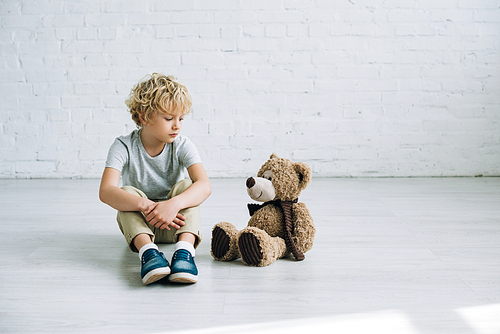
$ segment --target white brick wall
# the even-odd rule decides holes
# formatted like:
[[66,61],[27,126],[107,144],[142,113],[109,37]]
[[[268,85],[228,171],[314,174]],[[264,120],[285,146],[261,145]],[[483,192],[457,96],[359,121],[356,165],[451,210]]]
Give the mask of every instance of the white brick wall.
[[447,176],[500,175],[500,0],[254,0],[250,1],[208,0],[91,1],[3,0],[0,4],[0,177],[100,177],[108,148],[114,138],[135,129],[123,102],[134,84],[147,73],[156,72],[175,75],[189,87],[194,99],[194,112],[185,120],[184,131],[197,145],[211,177],[239,177],[253,174],[272,152],[310,164],[315,176]]

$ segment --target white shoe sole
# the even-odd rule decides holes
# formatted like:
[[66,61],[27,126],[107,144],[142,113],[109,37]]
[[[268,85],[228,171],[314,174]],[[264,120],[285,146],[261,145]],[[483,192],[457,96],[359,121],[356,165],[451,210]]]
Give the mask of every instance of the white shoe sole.
[[169,277],[169,281],[173,283],[196,283],[197,281],[197,275],[195,275],[187,273],[174,273],[176,274],[171,274]]
[[164,267],[162,268],[158,268],[153,270],[149,272],[142,278],[142,282],[146,285],[148,285],[157,281],[165,277],[170,274],[170,270],[171,271],[169,267]]

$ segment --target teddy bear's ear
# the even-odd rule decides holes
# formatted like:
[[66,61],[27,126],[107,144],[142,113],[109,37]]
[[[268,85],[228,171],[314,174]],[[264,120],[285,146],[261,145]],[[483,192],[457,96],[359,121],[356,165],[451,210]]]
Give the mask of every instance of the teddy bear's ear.
[[270,159],[278,159],[279,158],[277,154],[276,153],[272,153],[270,157]]
[[311,180],[311,170],[309,166],[301,162],[297,162],[293,164],[294,169],[298,175],[299,177],[299,189],[304,190],[310,182]]

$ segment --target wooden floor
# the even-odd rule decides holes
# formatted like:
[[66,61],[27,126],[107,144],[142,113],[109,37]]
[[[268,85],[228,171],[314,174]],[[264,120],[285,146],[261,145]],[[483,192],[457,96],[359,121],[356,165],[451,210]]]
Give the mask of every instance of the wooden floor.
[[[247,196],[243,179],[212,179],[213,194],[202,206],[202,231],[205,237],[197,252],[196,261],[200,272],[199,283],[183,287],[163,282],[145,287],[141,281],[138,255],[129,251],[115,221],[115,212],[97,200],[98,180],[0,180],[0,333],[285,333],[461,333],[500,334],[500,178],[324,179],[316,178],[301,196],[313,215],[317,229],[315,245],[303,262],[283,259],[266,268],[246,267],[239,261],[225,263],[214,261],[209,254],[211,226],[220,221],[229,221],[241,229],[249,219],[245,204],[251,201]],[[173,245],[159,245],[169,259],[172,255]]]

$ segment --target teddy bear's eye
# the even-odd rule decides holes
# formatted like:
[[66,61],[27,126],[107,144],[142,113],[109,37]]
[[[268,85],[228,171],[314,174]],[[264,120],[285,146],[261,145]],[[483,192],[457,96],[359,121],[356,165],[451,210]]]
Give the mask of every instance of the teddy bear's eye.
[[263,173],[263,178],[267,179],[271,181],[273,177],[273,172],[270,170],[268,170]]

